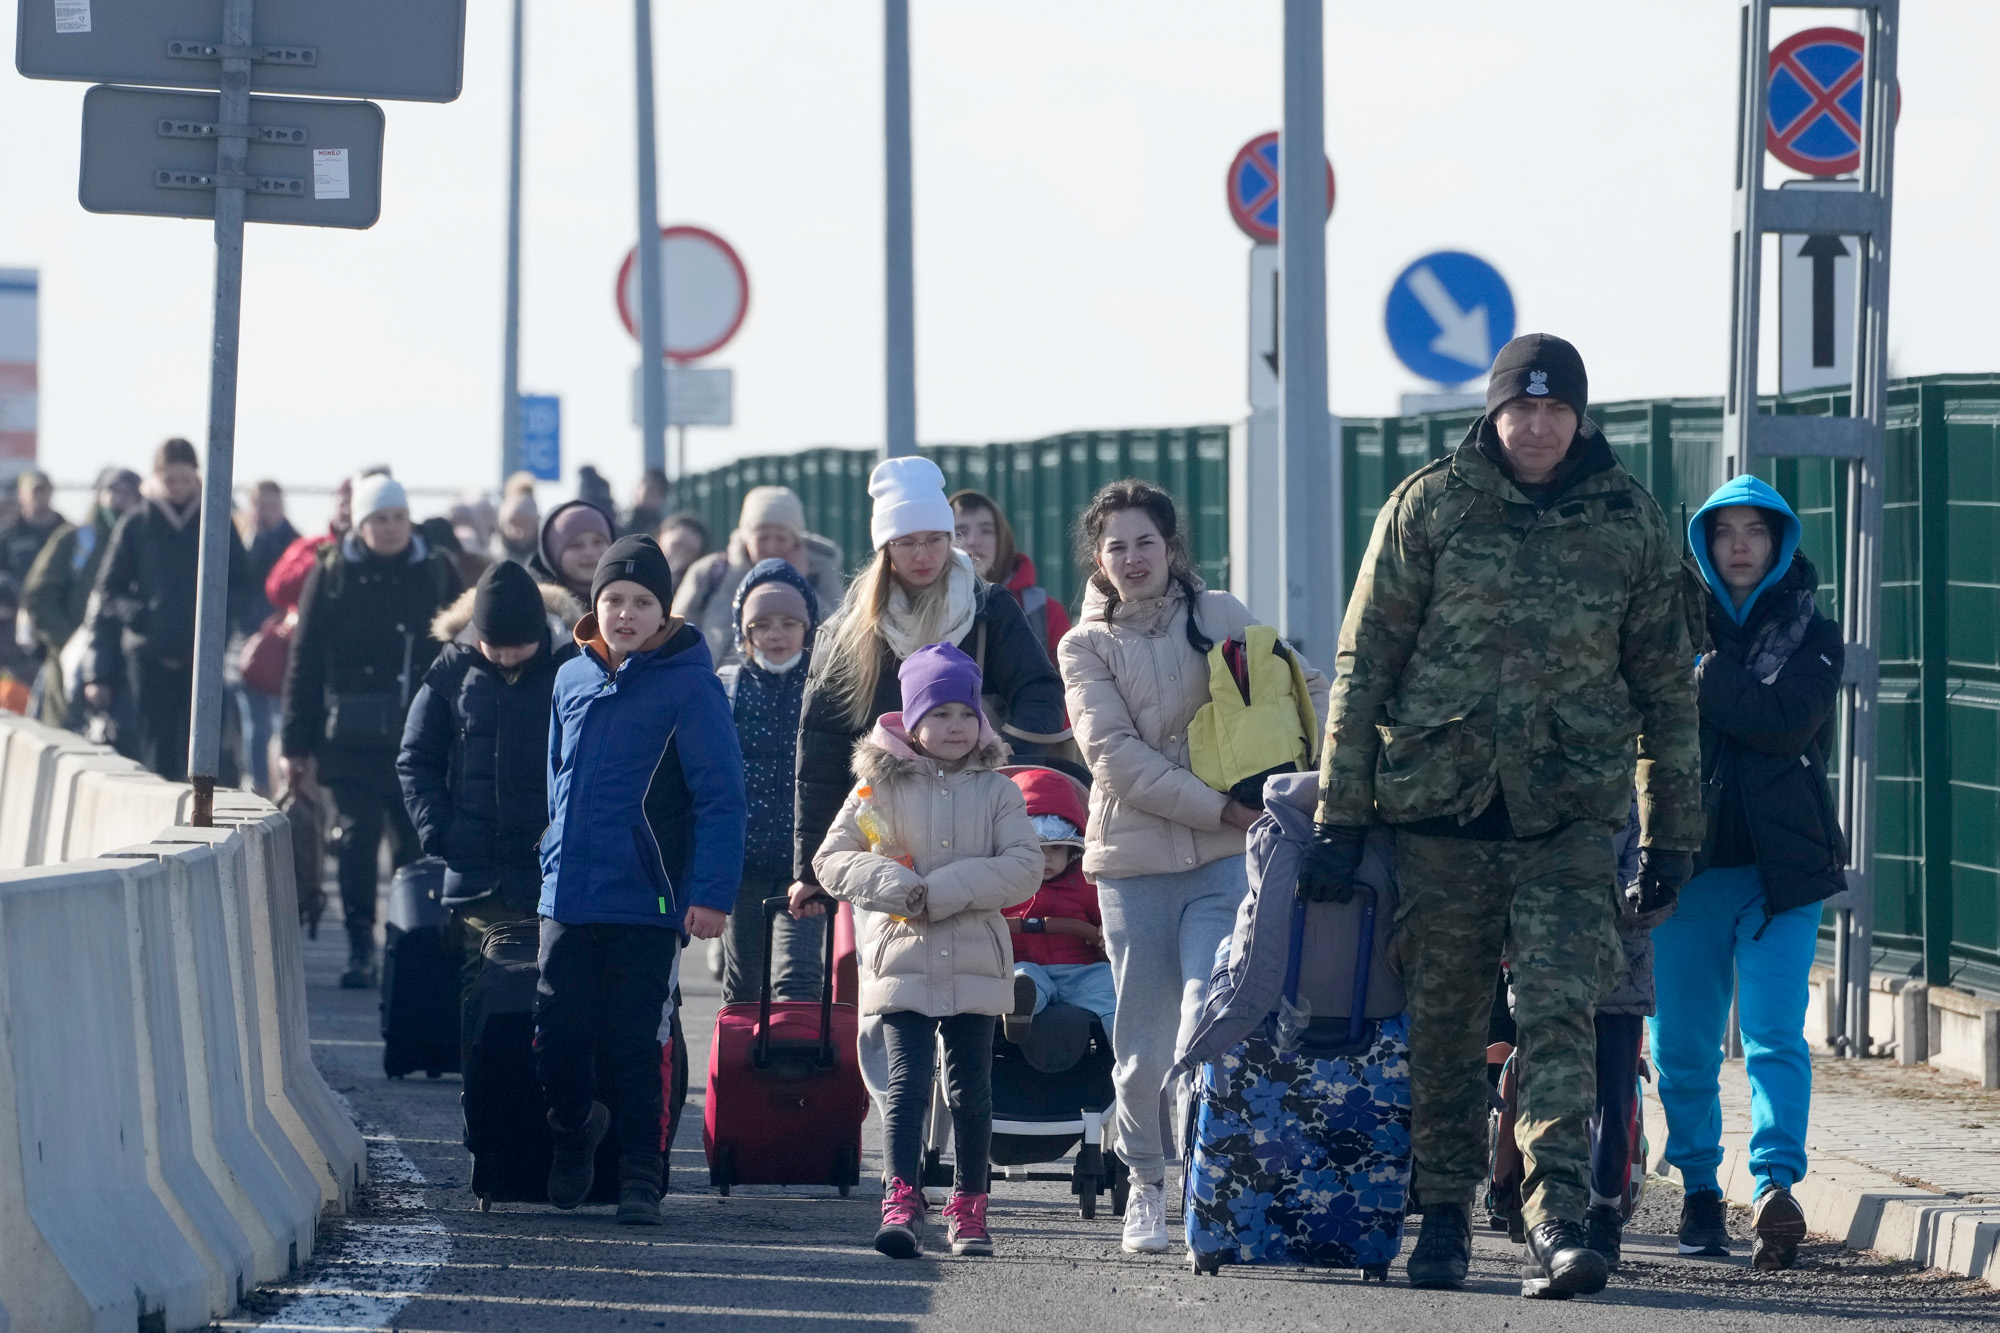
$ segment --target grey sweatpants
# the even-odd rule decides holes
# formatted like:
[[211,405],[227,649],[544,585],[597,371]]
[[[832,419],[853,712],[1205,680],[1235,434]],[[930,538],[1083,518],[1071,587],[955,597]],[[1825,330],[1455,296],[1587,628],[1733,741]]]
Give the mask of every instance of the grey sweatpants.
[[[763,899],[785,893],[792,882],[789,872],[746,870],[723,937],[726,951],[721,993],[724,1004],[755,1003],[760,999],[764,950]],[[797,920],[781,912],[775,923],[776,951],[773,961],[773,999],[777,1001],[817,1001],[822,997],[824,934],[829,918],[823,915]]]
[[1112,969],[1117,998],[1112,1044],[1115,1058],[1116,1124],[1119,1155],[1138,1181],[1161,1181],[1177,1138],[1172,1122],[1175,1102],[1162,1088],[1179,1048],[1197,1022],[1218,946],[1233,928],[1236,911],[1247,890],[1246,858],[1239,854],[1181,873],[1098,880],[1098,888],[1105,946]]

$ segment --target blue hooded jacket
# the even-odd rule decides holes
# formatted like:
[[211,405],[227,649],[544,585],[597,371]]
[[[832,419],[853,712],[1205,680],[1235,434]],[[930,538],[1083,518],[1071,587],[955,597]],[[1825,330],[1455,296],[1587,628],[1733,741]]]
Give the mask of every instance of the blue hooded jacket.
[[[1800,542],[1802,526],[1794,511],[1775,489],[1753,476],[1745,474],[1730,479],[1715,491],[1689,520],[1688,540],[1706,585],[1727,616],[1739,627],[1743,626],[1760,597],[1787,575],[1792,568],[1793,556]],[[1715,509],[1748,505],[1775,512],[1781,521],[1772,568],[1739,608],[1712,565],[1704,516]]]
[[[745,848],[745,865],[759,872],[789,875],[793,854],[795,770],[800,718],[814,639],[822,619],[817,597],[809,581],[784,559],[767,559],[754,566],[739,585],[732,604],[736,641],[744,659],[721,668],[745,762],[746,788],[751,818]],[[800,659],[783,672],[768,671],[749,650],[742,620],[747,597],[756,587],[772,582],[783,582],[800,592],[807,609],[808,629]]]
[[700,631],[682,623],[655,648],[631,653],[613,671],[593,614],[575,627],[581,652],[557,671],[548,746],[549,827],[542,840],[540,914],[566,924],[601,923],[650,925],[682,930],[686,908],[698,905],[729,913],[741,879],[747,816],[742,759],[727,700]]

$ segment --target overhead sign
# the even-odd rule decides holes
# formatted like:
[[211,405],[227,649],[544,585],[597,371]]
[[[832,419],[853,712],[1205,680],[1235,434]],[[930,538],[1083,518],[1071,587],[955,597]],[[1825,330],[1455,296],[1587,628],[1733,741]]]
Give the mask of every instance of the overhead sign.
[[[698,226],[663,226],[660,235],[662,284],[666,317],[664,346],[669,361],[694,361],[712,354],[731,341],[745,319],[749,297],[748,273],[734,248],[716,234]],[[637,246],[626,255],[617,276],[616,297],[619,316],[632,337],[639,338],[639,273]]]
[[[1272,131],[1252,139],[1240,149],[1230,164],[1226,182],[1227,201],[1231,217],[1245,234],[1260,244],[1274,244],[1279,240],[1280,162],[1279,133]],[[1326,167],[1326,207],[1329,218],[1335,202],[1335,179],[1330,159]]]
[[[257,0],[253,11],[251,83],[252,91],[446,102],[460,95],[463,67],[465,0]],[[16,66],[25,77],[175,88],[219,88],[223,0],[19,0]]]
[[[1813,176],[1837,176],[1859,169],[1866,41],[1858,32],[1821,26],[1789,36],[1769,53],[1767,149],[1786,166]],[[1900,113],[1900,87],[1896,107]]]
[[[726,367],[668,366],[667,371],[668,426],[729,426],[733,424],[733,370]],[[642,396],[643,392],[639,368],[632,372],[631,397],[631,417],[633,426],[643,426]]]
[[1252,247],[1249,260],[1248,339],[1248,400],[1252,411],[1277,411],[1280,405],[1280,277],[1277,246],[1261,244]]
[[521,394],[518,401],[521,423],[521,467],[540,481],[557,481],[561,479],[561,401],[559,396]]
[[1515,310],[1510,290],[1498,271],[1481,259],[1463,252],[1443,251],[1424,256],[1405,268],[1391,287],[1385,307],[1385,326],[1393,351],[1406,367],[1425,379],[1448,385],[1467,382],[1488,373],[1499,348],[1514,336]]
[[35,460],[37,451],[38,381],[38,275],[36,270],[0,268],[0,480],[9,479]]
[[[79,201],[88,212],[194,218],[214,217],[219,94],[162,91],[101,85],[87,91],[84,101]],[[244,212],[246,221],[366,229],[379,217],[384,127],[383,111],[373,103],[252,96],[248,124],[258,132],[249,142]]]
[[[1779,390],[1785,392],[1851,386],[1853,379],[1854,326],[1862,237],[1818,234],[1779,234]],[[1783,188],[1855,189],[1858,181],[1793,181]]]

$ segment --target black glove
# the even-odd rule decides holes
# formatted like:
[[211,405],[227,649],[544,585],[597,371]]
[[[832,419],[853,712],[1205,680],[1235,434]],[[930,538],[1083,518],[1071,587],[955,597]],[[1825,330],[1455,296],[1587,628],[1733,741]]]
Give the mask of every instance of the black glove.
[[1625,899],[1634,913],[1642,917],[1657,916],[1662,919],[1676,905],[1679,891],[1691,875],[1693,858],[1690,852],[1642,848],[1639,853],[1639,867],[1636,882],[1624,890]]
[[1355,873],[1362,857],[1369,828],[1316,823],[1312,838],[1302,858],[1296,889],[1300,898],[1310,902],[1347,902],[1353,897]]

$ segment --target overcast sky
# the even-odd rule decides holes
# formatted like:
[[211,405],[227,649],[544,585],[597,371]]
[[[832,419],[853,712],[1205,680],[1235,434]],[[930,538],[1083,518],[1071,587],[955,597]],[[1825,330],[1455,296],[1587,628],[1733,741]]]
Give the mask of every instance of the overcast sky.
[[[1235,148],[1281,118],[1278,0],[916,0],[912,5],[919,438],[928,443],[1018,439],[1070,429],[1227,421],[1244,414],[1246,241],[1226,216],[1222,178]],[[1582,347],[1597,399],[1718,393],[1726,361],[1731,150],[1738,4],[1725,0],[1645,6],[1589,0],[1444,0],[1396,6],[1326,4],[1326,136],[1340,188],[1328,234],[1330,395],[1335,412],[1378,415],[1424,385],[1392,359],[1380,325],[1388,284],[1431,248],[1469,249],[1511,281],[1522,328],[1558,331]],[[707,225],[735,244],[751,274],[751,310],[738,338],[710,361],[737,372],[736,426],[691,432],[692,465],[819,444],[878,445],[882,426],[880,5],[869,0],[656,0],[662,221]],[[382,221],[369,232],[253,226],[247,245],[238,474],[321,485],[372,461],[426,486],[486,483],[497,478],[505,185],[506,10],[503,0],[471,0],[463,97],[447,106],[389,102]],[[0,264],[42,271],[41,458],[61,479],[82,478],[107,459],[138,465],[162,436],[204,435],[212,257],[209,223],[85,215],[75,201],[81,85],[25,81],[13,72],[11,23],[0,26]],[[522,386],[563,395],[566,467],[592,461],[624,490],[639,468],[628,398],[636,351],[614,308],[614,274],[635,237],[629,0],[529,0]],[[1891,344],[1899,373],[2000,370],[1997,130],[2000,6],[1964,0],[1905,6]],[[1781,32],[1850,16],[1781,11]]]

